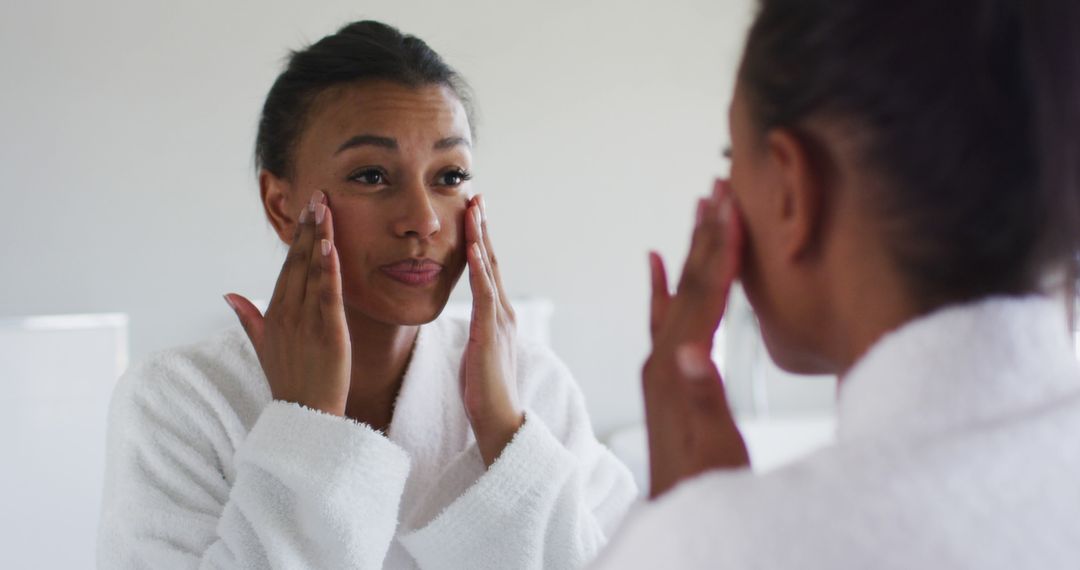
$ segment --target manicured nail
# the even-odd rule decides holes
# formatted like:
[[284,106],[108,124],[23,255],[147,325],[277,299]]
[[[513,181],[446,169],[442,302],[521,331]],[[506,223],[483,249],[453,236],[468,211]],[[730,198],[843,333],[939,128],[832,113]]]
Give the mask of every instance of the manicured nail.
[[677,348],[675,356],[676,363],[683,375],[686,379],[695,382],[700,382],[708,379],[710,375],[710,364],[707,358],[699,348],[691,345],[684,345]]
[[305,207],[301,211],[298,221],[299,224],[303,224],[307,222],[308,217],[309,209]]
[[323,256],[327,256],[329,254],[331,247],[330,241],[326,239],[322,239],[320,244],[321,252]]
[[480,210],[481,221],[485,223],[487,219],[486,216],[486,208],[484,199],[482,195],[478,195],[478,199],[477,202],[479,206]]
[[327,209],[326,205],[322,203],[317,203],[314,214],[315,218],[315,223],[320,224],[323,222]]
[[482,219],[482,215],[479,208],[473,207],[473,216],[476,223],[477,234],[479,239],[483,237]]
[[225,301],[231,309],[235,312],[237,309],[236,305],[234,303],[231,298],[227,295],[223,295],[223,297]]

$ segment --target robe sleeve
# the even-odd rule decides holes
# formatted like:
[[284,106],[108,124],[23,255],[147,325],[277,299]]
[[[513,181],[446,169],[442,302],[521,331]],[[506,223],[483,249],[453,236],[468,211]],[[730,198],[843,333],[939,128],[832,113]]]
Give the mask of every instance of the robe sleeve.
[[[110,407],[106,481],[98,543],[98,566],[104,568],[380,568],[396,528],[398,507],[410,464],[408,455],[379,432],[363,424],[276,400],[265,406],[248,434],[237,442],[226,426],[235,421],[196,384],[163,380],[166,370],[145,367],[122,378]],[[222,459],[235,451],[235,463],[228,464]]]
[[[629,470],[595,438],[580,393],[565,367],[552,353],[539,352],[528,357],[524,373],[530,377],[523,388],[526,403],[525,422],[494,463],[485,471],[475,444],[450,465],[436,494],[454,497],[432,519],[409,521],[399,539],[423,570],[478,569],[572,569],[584,567],[598,553],[638,494]],[[455,481],[475,481],[461,493],[454,494]],[[475,471],[475,479],[462,474],[470,469]]]

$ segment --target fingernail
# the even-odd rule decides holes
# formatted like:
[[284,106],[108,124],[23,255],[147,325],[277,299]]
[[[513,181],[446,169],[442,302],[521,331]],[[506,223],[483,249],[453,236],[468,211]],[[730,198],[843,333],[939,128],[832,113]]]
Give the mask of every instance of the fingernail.
[[315,210],[315,220],[316,224],[321,224],[324,219],[327,207],[321,202],[316,205]]
[[482,216],[480,210],[477,208],[473,208],[473,216],[476,223],[476,226],[478,237],[482,239],[483,235],[482,220]]
[[313,193],[309,201],[308,207],[308,211],[314,213],[317,203],[319,202],[318,197],[321,192],[315,191],[317,192]]
[[731,210],[732,206],[730,198],[725,197],[722,201],[720,205],[719,212],[719,220],[721,223],[726,225],[731,219]]
[[686,379],[695,382],[699,382],[707,380],[710,374],[710,363],[699,348],[691,345],[684,345],[677,348],[675,356],[676,363],[683,375]]
[[330,241],[326,239],[322,239],[320,244],[321,252],[323,256],[327,256],[329,254],[331,247]]
[[303,224],[307,222],[309,209],[305,207],[305,208],[302,209],[298,219],[298,223]]
[[477,201],[480,208],[480,214],[482,222],[486,222],[486,208],[484,199],[482,195],[478,195],[478,199]]
[[225,301],[231,309],[235,312],[237,309],[236,305],[234,303],[231,298],[227,295],[223,295],[223,297]]

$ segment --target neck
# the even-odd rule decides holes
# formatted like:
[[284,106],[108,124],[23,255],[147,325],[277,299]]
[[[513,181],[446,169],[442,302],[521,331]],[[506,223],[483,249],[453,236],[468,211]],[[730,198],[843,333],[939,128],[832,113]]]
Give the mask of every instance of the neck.
[[842,276],[832,282],[830,327],[832,335],[829,352],[841,382],[855,363],[859,360],[885,335],[926,311],[905,285],[906,280],[884,252],[868,247],[860,247],[855,254],[849,257],[834,274]]
[[420,326],[389,324],[377,321],[357,311],[346,308],[346,317],[352,346],[351,381],[346,408],[346,416],[384,432],[388,430],[393,414],[393,410],[415,342]]

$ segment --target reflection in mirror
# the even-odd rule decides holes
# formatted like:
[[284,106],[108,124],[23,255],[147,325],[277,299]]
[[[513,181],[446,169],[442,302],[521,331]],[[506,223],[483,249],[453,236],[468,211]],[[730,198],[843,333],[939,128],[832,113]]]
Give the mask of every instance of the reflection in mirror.
[[[379,22],[360,20],[292,54],[265,99],[255,144],[261,205],[268,223],[288,250],[265,310],[239,293],[224,296],[239,323],[210,339],[157,353],[129,369],[117,385],[109,414],[109,446],[98,555],[102,568],[174,566],[348,568],[577,568],[594,557],[637,495],[629,470],[595,438],[579,386],[554,351],[536,339],[537,320],[546,320],[545,302],[514,306],[508,293],[483,197],[473,192],[475,129],[470,93],[463,78],[422,40]],[[465,311],[444,311],[460,277],[472,296]]]

